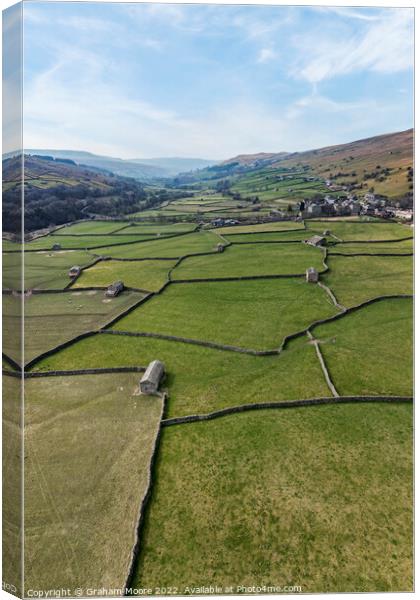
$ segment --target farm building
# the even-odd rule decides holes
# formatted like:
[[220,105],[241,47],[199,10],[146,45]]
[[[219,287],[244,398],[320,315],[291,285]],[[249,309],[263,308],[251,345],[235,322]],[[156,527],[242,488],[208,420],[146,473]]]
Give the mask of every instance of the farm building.
[[306,281],[309,283],[317,283],[318,281],[319,275],[317,270],[313,267],[309,267],[306,271]]
[[108,287],[105,293],[106,297],[114,297],[118,295],[124,290],[124,285],[123,281],[120,280],[115,282]]
[[220,243],[218,243],[217,246],[217,251],[219,252],[223,252],[224,250],[224,246],[225,248],[224,244]]
[[79,266],[73,266],[68,272],[68,276],[71,278],[77,277],[79,275],[81,271],[81,267]]
[[323,236],[327,236],[330,235],[330,231],[328,230],[324,230],[323,232]]
[[56,243],[52,246],[52,250],[55,251],[61,250],[61,244],[57,243]]
[[141,393],[146,394],[154,394],[158,392],[159,385],[164,375],[165,369],[164,364],[158,360],[153,360],[148,366],[143,376],[140,381],[140,389]]
[[327,241],[325,237],[323,236],[316,235],[304,241],[305,244],[311,245],[317,247],[325,246]]

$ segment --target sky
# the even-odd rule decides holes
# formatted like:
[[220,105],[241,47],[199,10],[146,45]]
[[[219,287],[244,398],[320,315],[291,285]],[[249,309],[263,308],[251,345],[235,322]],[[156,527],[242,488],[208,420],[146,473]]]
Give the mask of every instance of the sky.
[[26,148],[54,148],[83,150],[124,158],[175,156],[223,159],[243,153],[297,151],[356,140],[378,134],[407,129],[413,126],[413,10],[401,8],[337,8],[315,7],[73,3],[33,2],[24,3],[24,144]]

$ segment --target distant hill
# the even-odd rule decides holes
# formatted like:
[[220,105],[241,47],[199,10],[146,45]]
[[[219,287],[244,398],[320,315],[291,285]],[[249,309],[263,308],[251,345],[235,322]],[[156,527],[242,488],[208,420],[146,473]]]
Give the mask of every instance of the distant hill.
[[167,170],[151,164],[144,164],[138,160],[134,162],[116,158],[98,155],[89,152],[57,149],[29,149],[24,152],[32,155],[51,156],[55,158],[69,159],[80,165],[99,168],[115,174],[126,177],[131,177],[141,181],[147,181],[158,178],[168,177],[169,174]]
[[248,155],[240,155],[192,174],[185,174],[179,177],[179,182],[189,184],[195,181],[210,181],[225,178],[232,178],[237,182],[267,169],[272,173],[278,170],[279,174],[288,170],[303,172],[309,175],[331,180],[335,184],[366,192],[373,189],[375,193],[383,195],[395,200],[412,195],[413,183],[413,129],[400,132],[381,135],[348,143],[300,152],[259,153]]
[[[25,155],[25,174],[24,183],[25,205],[25,227],[27,231],[44,228],[52,224],[58,225],[73,220],[84,218],[91,213],[115,216],[139,210],[147,203],[148,197],[140,182],[95,169],[92,169],[75,164],[70,159],[58,160],[51,157],[44,157]],[[20,228],[21,178],[21,159],[17,157],[3,159],[3,230],[11,232],[18,232]]]
[[30,155],[50,156],[61,159],[71,160],[78,164],[103,169],[121,176],[132,177],[141,181],[149,181],[155,179],[171,177],[181,172],[192,171],[198,169],[202,169],[217,163],[218,161],[193,158],[166,158],[132,159],[128,160],[100,155],[84,151],[80,151],[56,149],[29,149],[25,151]]
[[174,176],[180,173],[202,169],[217,164],[219,161],[194,158],[182,158],[174,157],[172,158],[161,158],[139,159],[130,159],[130,162],[139,163],[147,165],[151,165],[165,170],[168,175]]

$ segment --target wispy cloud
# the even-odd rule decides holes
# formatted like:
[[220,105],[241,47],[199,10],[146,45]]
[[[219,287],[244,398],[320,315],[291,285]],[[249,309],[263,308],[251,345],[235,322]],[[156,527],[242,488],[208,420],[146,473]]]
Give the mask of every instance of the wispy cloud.
[[411,68],[413,64],[413,13],[411,9],[390,9],[382,14],[380,18],[374,20],[364,29],[355,33],[349,31],[347,37],[340,36],[331,39],[319,35],[315,36],[306,36],[300,35],[296,37],[295,44],[300,50],[300,58],[297,72],[303,78],[312,83],[320,82],[338,76],[363,70],[384,73],[391,73]]

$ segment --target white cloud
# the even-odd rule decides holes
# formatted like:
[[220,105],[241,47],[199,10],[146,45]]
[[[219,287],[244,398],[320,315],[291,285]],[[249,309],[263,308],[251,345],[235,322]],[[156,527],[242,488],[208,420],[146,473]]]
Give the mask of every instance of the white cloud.
[[409,9],[390,9],[383,13],[381,18],[372,22],[360,33],[349,33],[347,38],[342,36],[334,39],[323,38],[321,30],[316,36],[300,36],[296,38],[296,45],[299,49],[300,57],[298,68],[298,74],[304,79],[312,83],[320,82],[341,75],[364,70],[386,73],[392,73],[410,68],[413,64],[413,11]]
[[277,52],[272,49],[273,48],[268,47],[264,47],[260,49],[257,60],[257,63],[266,63],[276,59],[278,56]]

